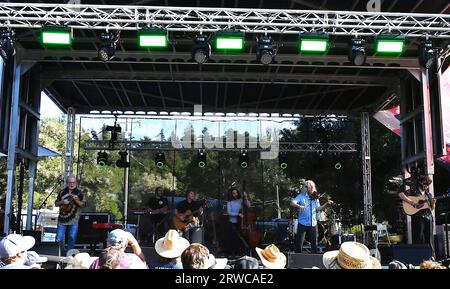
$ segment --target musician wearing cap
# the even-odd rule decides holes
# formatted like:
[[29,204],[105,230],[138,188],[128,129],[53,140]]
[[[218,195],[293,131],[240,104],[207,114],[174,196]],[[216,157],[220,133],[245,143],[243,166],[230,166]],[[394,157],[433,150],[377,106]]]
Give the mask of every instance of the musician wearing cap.
[[[432,211],[435,207],[436,201],[431,195],[429,191],[429,186],[432,182],[431,177],[423,175],[418,177],[418,184],[415,189],[414,186],[409,190],[399,192],[398,196],[400,197],[404,204],[403,206],[407,214],[411,214],[412,230],[412,243],[419,244],[429,244],[432,250],[434,256],[433,235],[432,233],[433,219]],[[408,212],[409,208],[411,208],[411,213]],[[427,202],[421,202],[422,199]]]
[[319,202],[319,195],[317,191],[315,183],[311,180],[307,180],[302,188],[300,193],[291,202],[291,206],[298,210],[298,226],[297,230],[298,242],[298,249],[301,254],[303,247],[303,243],[305,239],[305,235],[308,234],[308,238],[311,243],[311,253],[317,253],[317,237],[318,233],[317,224],[317,214],[321,211],[325,209],[329,205],[333,203],[329,200],[321,206]]
[[67,251],[73,249],[77,238],[78,230],[78,222],[80,217],[81,209],[85,207],[86,205],[83,192],[77,188],[77,182],[75,176],[69,175],[67,179],[67,187],[60,191],[54,205],[59,207],[59,212],[56,239],[59,242],[62,249],[64,248],[66,229],[68,229],[68,234]]

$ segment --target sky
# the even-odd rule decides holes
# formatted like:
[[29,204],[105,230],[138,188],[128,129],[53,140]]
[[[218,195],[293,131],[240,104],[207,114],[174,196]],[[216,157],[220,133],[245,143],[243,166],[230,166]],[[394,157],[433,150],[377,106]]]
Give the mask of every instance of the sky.
[[49,97],[43,92],[41,94],[41,117],[44,118],[57,118],[63,115],[63,113]]

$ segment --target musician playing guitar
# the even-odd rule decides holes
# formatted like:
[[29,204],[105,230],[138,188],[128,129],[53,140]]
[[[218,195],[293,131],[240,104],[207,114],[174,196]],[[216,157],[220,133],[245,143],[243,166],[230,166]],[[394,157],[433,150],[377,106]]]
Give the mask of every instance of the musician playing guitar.
[[60,244],[61,248],[63,249],[65,241],[66,228],[69,230],[68,235],[67,250],[73,249],[77,238],[78,230],[78,222],[80,217],[81,209],[85,207],[85,204],[83,192],[78,189],[75,176],[71,175],[67,179],[67,187],[60,191],[55,202],[55,206],[59,206],[59,212],[57,230],[56,239]]
[[178,204],[174,212],[174,216],[173,220],[174,226],[180,233],[181,236],[187,239],[192,243],[202,243],[203,239],[201,228],[199,220],[203,213],[203,205],[199,202],[195,201],[195,192],[191,190],[188,190],[185,195],[186,199]]
[[407,204],[418,209],[422,206],[422,203],[415,200],[415,197],[420,197],[427,201],[427,205],[425,209],[418,210],[418,212],[411,216],[412,226],[412,242],[416,244],[430,244],[434,256],[434,245],[432,228],[433,226],[433,217],[432,212],[435,208],[436,200],[429,194],[429,186],[432,182],[431,177],[424,175],[418,177],[418,184],[415,189],[399,192],[398,196]]

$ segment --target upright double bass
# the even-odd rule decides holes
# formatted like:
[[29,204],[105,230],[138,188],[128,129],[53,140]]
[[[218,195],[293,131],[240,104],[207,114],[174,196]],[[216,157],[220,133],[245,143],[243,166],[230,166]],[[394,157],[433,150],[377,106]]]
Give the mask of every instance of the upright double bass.
[[256,212],[251,208],[247,206],[247,197],[245,191],[245,180],[244,182],[243,189],[242,214],[243,216],[240,221],[240,230],[243,237],[247,242],[250,248],[255,248],[261,241],[263,236],[262,232],[258,229],[256,224],[257,216]]

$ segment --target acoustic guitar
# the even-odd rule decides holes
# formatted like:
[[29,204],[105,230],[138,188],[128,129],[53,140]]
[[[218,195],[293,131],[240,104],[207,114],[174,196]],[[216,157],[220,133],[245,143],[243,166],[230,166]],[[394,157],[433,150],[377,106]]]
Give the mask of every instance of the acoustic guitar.
[[71,211],[74,205],[73,200],[74,195],[72,193],[68,193],[63,196],[62,195],[61,201],[66,200],[70,202],[67,204],[63,204],[61,203],[59,207],[60,207],[60,211],[67,213]]
[[[199,220],[199,218],[194,216],[195,215],[201,211],[196,211],[192,212],[191,210],[187,210],[187,211],[183,213],[179,213],[178,216],[174,215],[173,218],[173,223],[174,227],[178,230],[184,231],[189,229],[193,227],[196,227],[200,225]],[[182,216],[184,221],[183,221],[178,217],[180,217]]]
[[[426,209],[430,209],[431,207],[427,195],[422,195],[418,196],[409,196],[407,197],[419,205],[413,206],[408,203],[404,201],[402,202],[403,208],[406,214],[409,215],[413,215],[420,211],[421,210]],[[437,200],[445,198],[450,197],[450,193],[444,195],[433,198]]]

